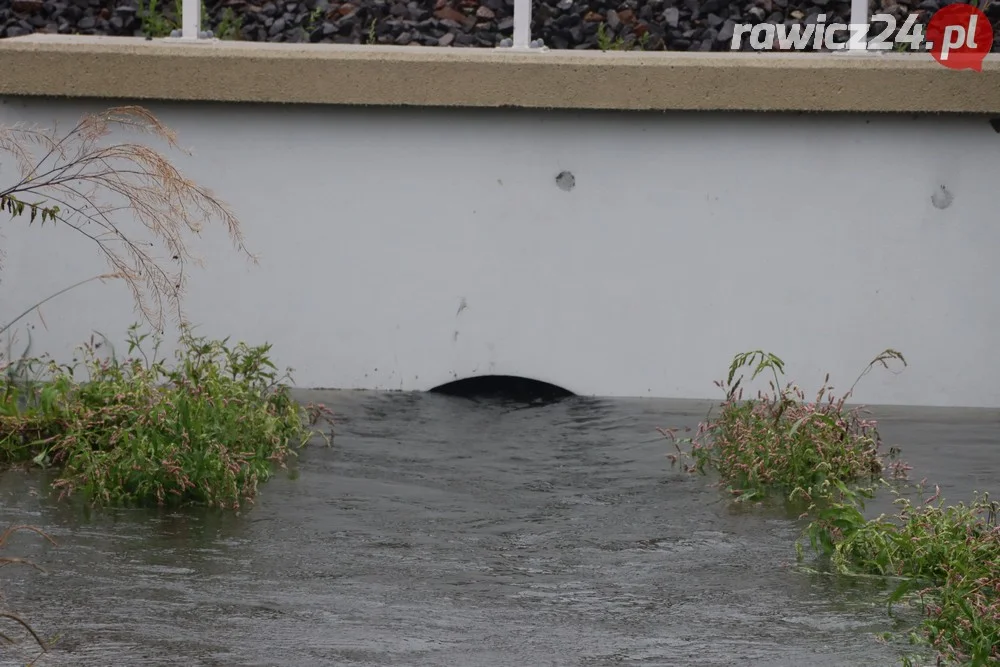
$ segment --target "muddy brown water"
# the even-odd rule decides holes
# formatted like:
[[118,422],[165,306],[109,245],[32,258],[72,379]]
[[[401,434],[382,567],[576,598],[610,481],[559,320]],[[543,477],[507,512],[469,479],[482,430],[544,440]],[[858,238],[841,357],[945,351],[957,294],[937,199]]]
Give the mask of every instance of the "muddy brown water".
[[[211,512],[87,511],[79,505],[52,501],[38,475],[11,472],[0,478],[0,521],[38,525],[58,539],[56,549],[25,533],[12,539],[8,554],[34,558],[48,569],[47,576],[16,565],[2,569],[4,602],[48,636],[61,635],[60,643],[38,665],[495,665],[852,666],[898,664],[900,645],[878,643],[873,633],[893,629],[877,585],[806,572],[796,566],[793,544],[804,525],[776,508],[736,512],[709,480],[671,470],[657,426],[696,426],[708,402],[572,398],[541,407],[413,393],[305,392],[303,398],[327,402],[341,419],[333,448],[307,448],[292,475],[282,474],[265,484],[256,506],[239,516]],[[917,477],[926,476],[951,500],[968,500],[973,490],[997,491],[1000,474],[997,411],[885,409],[876,411],[887,445],[900,444]]]

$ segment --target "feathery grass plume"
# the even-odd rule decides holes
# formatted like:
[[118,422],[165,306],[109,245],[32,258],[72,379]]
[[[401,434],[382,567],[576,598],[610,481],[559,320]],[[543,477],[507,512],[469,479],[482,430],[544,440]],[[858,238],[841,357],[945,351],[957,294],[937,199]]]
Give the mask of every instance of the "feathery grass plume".
[[[181,303],[186,284],[186,265],[201,263],[189,250],[185,237],[199,234],[203,226],[217,218],[226,229],[235,248],[256,263],[256,258],[247,250],[237,217],[211,191],[186,178],[164,155],[138,142],[109,143],[105,141],[114,130],[153,137],[182,152],[174,132],[161,123],[149,110],[139,106],[123,106],[84,116],[68,133],[61,135],[56,131],[21,125],[0,128],[0,152],[10,155],[19,173],[13,185],[0,186],[0,207],[16,218],[28,217],[28,223],[64,225],[95,243],[111,269],[107,276],[125,280],[133,296],[138,313],[157,330],[163,330],[168,312],[177,324],[184,321]],[[149,234],[151,241],[140,241],[127,227],[130,218]]]

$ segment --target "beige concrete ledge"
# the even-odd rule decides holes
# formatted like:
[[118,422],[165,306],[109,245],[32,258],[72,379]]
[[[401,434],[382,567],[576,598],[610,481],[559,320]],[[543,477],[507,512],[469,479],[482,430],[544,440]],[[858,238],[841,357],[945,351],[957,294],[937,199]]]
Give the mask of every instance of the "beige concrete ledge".
[[844,55],[801,54],[657,53],[574,51],[520,52],[498,49],[305,45],[212,41],[189,43],[128,38],[35,35],[0,40],[0,95],[80,97],[137,100],[168,100],[312,104],[649,110],[711,110],[1000,113],[1000,56],[989,55],[982,72],[948,70],[924,54]]

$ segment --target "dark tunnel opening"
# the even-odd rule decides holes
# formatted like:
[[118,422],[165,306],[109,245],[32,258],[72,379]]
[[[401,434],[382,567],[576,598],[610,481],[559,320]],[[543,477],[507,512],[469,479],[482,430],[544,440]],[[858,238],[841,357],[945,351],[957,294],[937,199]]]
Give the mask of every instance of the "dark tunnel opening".
[[486,375],[461,379],[440,385],[428,391],[432,393],[457,397],[475,399],[488,398],[528,403],[551,402],[576,395],[566,389],[550,383],[518,376],[498,375]]

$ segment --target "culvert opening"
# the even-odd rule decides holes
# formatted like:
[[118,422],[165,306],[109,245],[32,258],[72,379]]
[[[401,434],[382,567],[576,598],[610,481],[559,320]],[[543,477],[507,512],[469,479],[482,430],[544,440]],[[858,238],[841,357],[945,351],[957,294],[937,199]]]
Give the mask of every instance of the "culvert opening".
[[486,375],[462,379],[443,384],[431,389],[430,393],[466,398],[489,398],[531,403],[551,401],[574,396],[569,390],[550,383],[523,377],[503,375]]

